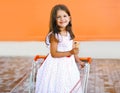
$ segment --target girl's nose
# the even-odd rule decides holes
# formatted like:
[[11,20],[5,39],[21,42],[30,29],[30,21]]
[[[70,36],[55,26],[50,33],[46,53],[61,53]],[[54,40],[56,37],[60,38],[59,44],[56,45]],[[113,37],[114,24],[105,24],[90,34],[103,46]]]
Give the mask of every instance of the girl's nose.
[[64,17],[60,17],[62,18],[59,20],[63,21],[64,19]]

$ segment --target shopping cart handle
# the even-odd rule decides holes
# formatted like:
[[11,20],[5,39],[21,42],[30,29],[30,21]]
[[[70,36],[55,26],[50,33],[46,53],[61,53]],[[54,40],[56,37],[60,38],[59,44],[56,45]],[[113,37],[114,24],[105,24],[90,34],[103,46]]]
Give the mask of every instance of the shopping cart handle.
[[80,57],[79,59],[84,62],[86,62],[90,64],[91,64],[92,58],[90,57]]
[[36,55],[34,58],[34,61],[36,61],[41,58],[42,59],[44,59],[45,60],[47,56]]
[[[92,57],[80,57],[79,59],[84,62],[86,62],[90,64],[92,59],[90,58]],[[41,58],[42,59],[44,59],[45,60],[47,56],[36,55],[34,58],[34,61],[36,61]]]

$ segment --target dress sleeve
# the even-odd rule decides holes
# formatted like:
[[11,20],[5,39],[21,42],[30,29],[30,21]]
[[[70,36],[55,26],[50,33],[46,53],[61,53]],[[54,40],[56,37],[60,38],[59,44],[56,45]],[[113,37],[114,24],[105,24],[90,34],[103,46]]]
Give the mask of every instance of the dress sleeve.
[[47,35],[46,40],[46,44],[49,48],[51,41],[60,42],[63,40],[62,36],[59,34],[52,35],[54,34],[51,32]]
[[47,35],[46,39],[46,43],[47,47],[49,47],[51,42],[56,41],[54,42],[58,42],[58,38],[56,34],[55,35],[51,32]]
[[50,45],[50,35],[53,33],[51,32],[47,34],[49,35],[46,36],[46,41],[45,41],[48,48]]

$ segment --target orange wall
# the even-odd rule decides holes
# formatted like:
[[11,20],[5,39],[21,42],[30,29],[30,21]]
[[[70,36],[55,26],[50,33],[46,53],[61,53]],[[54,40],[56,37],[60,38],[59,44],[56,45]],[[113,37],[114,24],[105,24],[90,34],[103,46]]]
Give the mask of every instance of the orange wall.
[[76,37],[76,40],[120,40],[120,1],[118,0],[0,0],[0,41],[37,41],[44,40],[45,36],[48,31],[49,19],[50,12],[52,7],[56,4],[61,3],[67,5],[70,10],[72,15],[73,29],[75,33]]

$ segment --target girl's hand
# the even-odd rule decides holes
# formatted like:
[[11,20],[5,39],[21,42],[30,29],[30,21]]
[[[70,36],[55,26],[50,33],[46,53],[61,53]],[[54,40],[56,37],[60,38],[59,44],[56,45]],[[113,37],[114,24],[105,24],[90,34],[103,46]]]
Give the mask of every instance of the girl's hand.
[[80,66],[80,68],[84,68],[85,64],[86,63],[81,61],[79,64]]
[[74,48],[70,51],[71,53],[72,54],[77,55],[79,53],[79,49],[78,48]]

